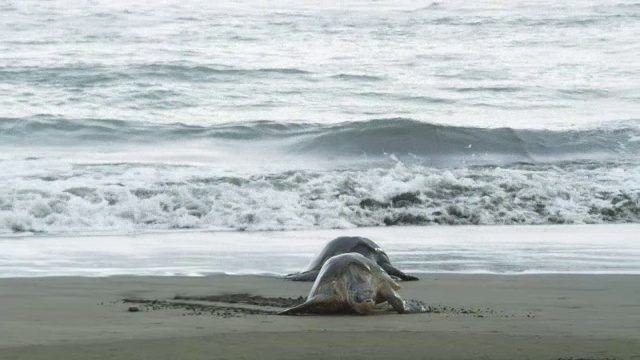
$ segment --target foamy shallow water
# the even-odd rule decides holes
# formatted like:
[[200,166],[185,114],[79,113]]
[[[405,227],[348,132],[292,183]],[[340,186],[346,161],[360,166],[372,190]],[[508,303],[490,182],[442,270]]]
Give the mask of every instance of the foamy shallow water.
[[634,162],[570,162],[550,164],[516,164],[505,166],[477,166],[445,169],[399,162],[392,166],[360,169],[304,170],[247,174],[220,171],[219,167],[129,163],[70,165],[58,160],[35,160],[0,174],[0,236],[27,232],[59,236],[90,233],[104,235],[186,229],[204,231],[220,230],[276,231],[366,227],[393,225],[510,225],[640,223],[640,167]]
[[397,266],[410,273],[484,273],[507,274],[568,273],[603,274],[640,274],[640,225],[502,226],[419,227],[365,228],[347,230],[331,230],[276,232],[193,232],[151,233],[128,236],[28,237],[0,237],[0,277],[86,276],[91,277],[120,275],[203,276],[220,273],[231,274],[262,274],[278,276],[303,269],[328,241],[338,236],[363,236],[371,238],[383,247]]

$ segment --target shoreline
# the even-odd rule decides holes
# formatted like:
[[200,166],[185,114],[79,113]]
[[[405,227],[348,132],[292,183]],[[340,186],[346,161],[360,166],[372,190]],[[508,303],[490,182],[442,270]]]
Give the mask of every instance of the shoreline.
[[[447,359],[472,358],[505,359],[519,358],[540,359],[578,358],[589,359],[637,359],[640,352],[640,277],[636,275],[497,275],[421,274],[419,282],[403,282],[399,293],[406,299],[420,300],[440,310],[434,313],[401,315],[384,311],[370,316],[337,315],[331,316],[279,316],[249,313],[246,309],[274,309],[269,303],[243,304],[243,299],[216,298],[206,303],[208,308],[167,307],[138,305],[141,312],[128,312],[129,303],[122,303],[123,298],[170,301],[176,296],[258,296],[268,299],[297,298],[308,293],[312,283],[291,282],[268,276],[149,277],[141,276],[117,276],[102,278],[65,277],[0,279],[0,358],[5,359],[204,359],[247,358],[278,359],[311,358],[399,359],[422,358]],[[187,303],[200,304],[204,302],[192,300]]]
[[362,236],[371,239],[387,252],[393,264],[407,273],[431,274],[436,273],[468,273],[514,274],[573,273],[640,274],[640,242],[636,241],[640,228],[640,224],[620,225],[494,226],[390,227],[274,232],[181,232],[99,236],[0,238],[0,278],[54,276],[95,276],[132,275],[153,276],[231,274],[286,274],[303,270],[329,240],[341,236]]

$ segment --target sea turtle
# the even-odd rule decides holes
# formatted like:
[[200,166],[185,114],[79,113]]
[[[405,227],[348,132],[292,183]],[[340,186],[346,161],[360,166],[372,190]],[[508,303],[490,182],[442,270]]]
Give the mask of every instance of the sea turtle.
[[358,253],[375,262],[381,267],[390,275],[405,281],[415,281],[419,278],[408,275],[391,265],[388,255],[374,242],[368,238],[360,237],[345,237],[347,236],[334,239],[329,242],[307,268],[307,270],[299,273],[289,274],[284,278],[295,281],[314,281],[324,263],[330,258],[336,255],[351,252]]
[[422,303],[415,301],[404,301],[395,290],[399,289],[400,285],[396,282],[378,265],[373,261],[357,253],[347,253],[334,256],[327,260],[322,267],[318,276],[306,300],[303,304],[290,308],[279,313],[279,315],[286,315],[302,313],[346,313],[371,314],[374,310],[375,305],[387,301],[393,309],[399,313],[422,312],[426,311]]

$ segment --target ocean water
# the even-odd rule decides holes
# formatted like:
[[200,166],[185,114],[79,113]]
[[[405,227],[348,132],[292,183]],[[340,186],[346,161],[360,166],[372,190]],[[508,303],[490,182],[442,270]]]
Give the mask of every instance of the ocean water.
[[0,236],[120,235],[164,231],[233,231],[346,229],[384,226],[576,224],[639,223],[640,211],[640,3],[632,0],[590,1],[449,1],[437,2],[349,0],[338,3],[310,1],[230,1],[176,0],[127,2],[120,0],[0,1]]

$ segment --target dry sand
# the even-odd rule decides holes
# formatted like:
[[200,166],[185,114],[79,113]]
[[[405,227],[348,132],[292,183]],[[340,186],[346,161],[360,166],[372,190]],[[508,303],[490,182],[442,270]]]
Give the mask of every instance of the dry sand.
[[[433,313],[401,315],[383,311],[371,316],[277,316],[269,314],[307,294],[311,284],[290,282],[270,277],[246,276],[216,276],[200,278],[171,277],[51,278],[19,279],[0,279],[0,359],[51,359],[55,360],[128,359],[424,359],[640,359],[640,275],[529,275],[525,276],[447,275],[421,275],[421,281],[405,283],[399,293],[406,298],[420,300],[432,306]],[[130,306],[136,306],[142,311],[128,312]]]

